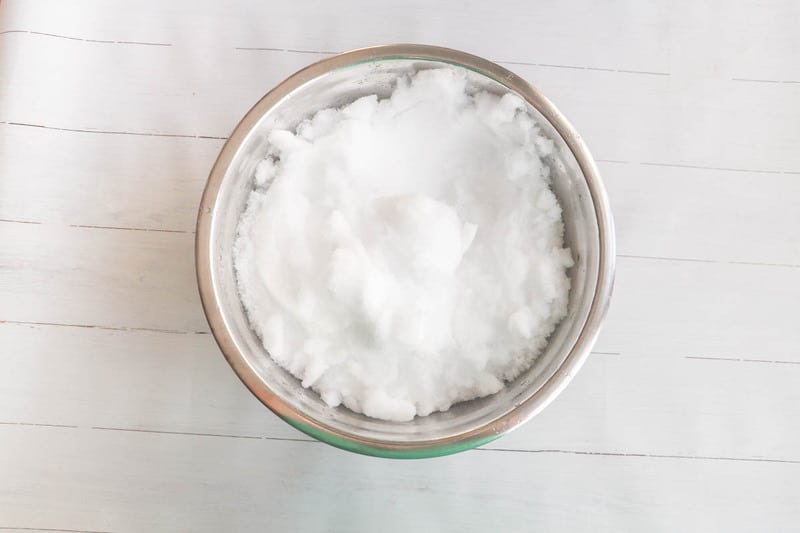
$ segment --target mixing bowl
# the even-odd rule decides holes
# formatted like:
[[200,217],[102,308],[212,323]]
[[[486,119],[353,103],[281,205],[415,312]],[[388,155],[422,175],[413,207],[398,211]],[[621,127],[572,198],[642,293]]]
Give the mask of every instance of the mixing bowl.
[[[490,61],[459,51],[432,46],[401,44],[360,49],[332,56],[295,73],[268,93],[244,116],[221,151],[210,174],[199,209],[196,238],[196,268],[201,299],[212,332],[231,367],[255,396],[282,419],[309,435],[346,450],[383,457],[414,458],[449,454],[484,444],[513,429],[538,413],[563,390],[591,351],[609,303],[614,275],[614,233],[607,199],[595,163],[579,135],[549,100],[523,79]],[[568,313],[551,336],[547,347],[531,367],[499,392],[490,396],[454,405],[451,409],[407,422],[393,422],[369,418],[343,407],[330,408],[314,391],[303,388],[299,381],[273,361],[252,329],[238,296],[232,253],[237,224],[253,185],[255,167],[268,150],[267,133],[274,128],[291,129],[318,110],[343,105],[367,94],[390,95],[396,78],[408,72],[449,65],[464,67],[474,87],[497,93],[513,92],[523,98],[545,134],[555,142],[555,150],[549,158],[553,189],[563,209],[566,245],[570,247],[576,264],[568,271],[571,279]]]

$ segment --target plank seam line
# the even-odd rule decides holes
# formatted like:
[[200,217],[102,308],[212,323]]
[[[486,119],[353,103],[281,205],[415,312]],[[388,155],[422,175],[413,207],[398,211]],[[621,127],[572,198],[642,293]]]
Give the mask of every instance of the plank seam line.
[[145,327],[134,327],[114,326],[90,324],[82,324],[40,321],[28,321],[0,319],[0,324],[9,324],[25,326],[46,326],[76,328],[131,332],[147,332],[188,335],[208,335],[211,331],[201,330],[187,331],[161,328]]
[[286,441],[289,442],[305,442],[316,443],[320,441],[310,439],[283,437],[276,437],[248,435],[223,434],[200,432],[189,432],[162,430],[155,430],[132,428],[125,428],[102,426],[91,426],[90,429],[94,430],[128,432],[164,435],[195,436],[225,438],[232,438],[252,440]]
[[[496,60],[495,62],[500,64],[530,66],[578,70],[606,72],[660,76],[670,76],[671,74],[667,72],[637,70],[608,68],[585,66],[553,64],[518,61]],[[245,51],[264,51],[306,54],[334,55],[340,52],[335,52],[327,50],[313,50],[295,49],[275,47],[235,47],[234,50]]]
[[684,356],[685,359],[696,360],[721,361],[734,362],[771,364],[800,365],[800,361],[779,360],[763,359],[747,358],[725,357],[699,356]]
[[79,224],[69,224],[68,227],[88,229],[103,229],[112,230],[129,231],[152,232],[163,233],[186,234],[195,234],[195,231],[170,229],[150,228],[130,227],[114,226]]
[[[198,135],[152,132],[138,132],[118,130],[104,130],[80,128],[70,128],[11,121],[0,121],[0,124],[22,127],[27,127],[67,132],[98,134],[142,136],[151,137],[180,138],[215,140],[227,140],[229,137],[206,135]],[[673,163],[655,162],[641,162],[596,158],[596,162],[623,164],[636,164],[648,166],[654,166],[676,168],[685,168],[705,170],[716,170],[730,172],[751,173],[781,175],[800,175],[800,171],[783,170],[750,169]]]
[[[759,266],[783,268],[800,268],[800,264],[748,261],[707,259],[636,255],[632,254],[616,254],[617,258],[661,261],[678,262],[687,262],[711,264],[723,264],[749,266]],[[120,231],[132,231],[194,235],[196,231],[167,229],[157,228],[148,228],[113,226],[82,224],[67,224],[66,226],[71,228],[88,229],[98,229]],[[45,225],[40,221],[11,219],[0,218],[0,223],[34,225]]]
[[665,257],[659,256],[648,256],[624,254],[616,254],[617,258],[663,261],[678,262],[687,262],[713,264],[724,264],[750,266],[760,266],[786,268],[800,268],[800,264],[786,263],[755,262],[749,261],[723,260],[704,259],[692,258]]
[[[0,124],[5,124],[9,126],[16,126],[77,133],[90,133],[110,135],[132,135],[142,137],[166,137],[182,139],[207,139],[225,141],[229,138],[212,135],[193,135],[178,133],[143,132],[116,130],[101,130],[82,128],[65,128],[25,122],[17,122],[1,120]],[[641,165],[658,167],[687,168],[702,170],[718,170],[726,172],[740,172],[756,174],[775,174],[800,175],[800,171],[794,170],[771,170],[748,168],[718,167],[705,165],[691,165],[680,163],[666,163],[650,161],[639,162],[616,159],[599,159],[594,159],[599,163],[614,163],[624,165]]]
[[114,533],[110,531],[89,530],[69,529],[47,528],[26,527],[16,526],[0,526],[0,530],[13,530],[22,531],[45,532],[68,533]]
[[603,163],[626,164],[675,168],[683,168],[705,170],[714,170],[730,172],[782,175],[800,175],[800,171],[786,170],[746,169],[748,168],[723,167],[704,165],[685,164],[677,163],[653,162],[640,162],[623,160],[598,158],[594,161]]
[[[140,41],[92,39],[32,30],[22,30],[16,29],[1,31],[0,35],[13,34],[24,34],[42,36],[89,43],[171,47],[172,43],[164,43]],[[670,76],[670,72],[652,71],[569,65],[503,60],[496,60],[497,63],[513,65],[534,66],[548,68],[557,68],[594,71],[659,76]],[[339,53],[327,50],[310,50],[274,47],[235,47],[234,50],[247,51],[270,51],[291,53],[333,55]],[[800,80],[786,80],[751,78],[733,77],[730,81],[739,82],[763,83],[772,84],[800,84]]]
[[[800,464],[800,460],[768,458],[764,457],[742,457],[664,454],[614,452],[599,452],[559,449],[534,449],[530,450],[515,448],[477,448],[476,451],[495,452],[503,452],[541,454],[557,454],[614,457],[668,459],[749,462],[792,464]],[[185,432],[97,426],[91,426],[90,429],[94,430],[128,432],[163,435],[216,437],[221,438],[234,438],[252,440],[263,440],[285,442],[299,442],[315,444],[322,444],[320,440],[312,439],[256,436],[191,432]]]
[[553,64],[519,61],[497,60],[496,63],[510,65],[534,66],[546,68],[553,68],[577,70],[607,72],[642,75],[659,76],[667,77],[672,75],[668,72],[652,71],[648,71],[628,69],[621,69],[597,67],[572,65]]
[[[159,228],[131,227],[88,224],[66,224],[65,227],[85,229],[99,229],[125,231],[153,232],[158,233],[189,234],[194,235],[196,231]],[[0,218],[0,223],[38,225],[47,225],[44,222],[31,220],[13,219]]]
[[119,130],[106,130],[73,128],[69,128],[30,123],[9,121],[0,121],[0,124],[12,126],[36,128],[56,131],[80,133],[116,135],[139,136],[146,137],[175,138],[197,139],[212,140],[227,140],[227,137],[206,135],[177,134],[171,133],[149,132],[117,131]]
[[497,451],[527,453],[578,455],[618,457],[668,459],[695,460],[722,461],[747,462],[775,463],[786,464],[800,464],[800,460],[783,459],[779,459],[759,457],[738,457],[716,456],[697,456],[669,454],[630,453],[616,452],[595,452],[574,450],[546,449],[530,450],[511,448],[477,448],[481,451],[487,451],[492,452]]
[[147,46],[170,47],[173,45],[169,43],[163,43],[140,41],[112,40],[108,40],[84,38],[60,34],[56,34],[31,30],[22,30],[17,29],[13,30],[0,31],[0,35],[13,34],[25,34],[50,37],[68,40],[91,43],[106,44],[136,45]]
[[75,425],[59,424],[44,423],[22,422],[18,422],[0,421],[0,425],[16,425],[20,426],[41,427],[65,428],[68,429],[77,429],[80,427]]
[[735,77],[730,80],[737,82],[750,82],[757,83],[780,84],[800,84],[800,80],[782,80],[768,79],[746,78],[739,78]]
[[110,531],[99,531],[92,529],[58,529],[47,527],[32,527],[10,526],[0,526],[0,531],[10,530],[25,531],[53,531],[57,533],[113,533]]
[[273,47],[235,47],[234,50],[247,51],[265,51],[282,52],[306,54],[336,55],[340,52],[338,52],[323,50],[309,50],[293,49]]
[[[724,264],[748,266],[759,266],[783,268],[800,268],[800,264],[746,261],[672,257],[656,256],[650,256],[627,254],[616,254],[617,258],[661,261],[678,262],[687,262],[711,264]],[[194,235],[196,231],[152,228],[145,228],[114,226],[79,224],[68,224],[67,227],[83,229],[99,229],[119,231],[132,231]],[[45,225],[40,221],[9,219],[0,219],[0,223],[34,225]]]

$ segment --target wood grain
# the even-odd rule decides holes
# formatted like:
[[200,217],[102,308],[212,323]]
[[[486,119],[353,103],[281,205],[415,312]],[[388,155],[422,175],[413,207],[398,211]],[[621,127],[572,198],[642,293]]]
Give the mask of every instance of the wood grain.
[[[343,4],[320,2],[256,2],[237,0],[222,5],[210,0],[193,1],[190,8],[180,3],[165,6],[157,0],[146,0],[133,5],[120,2],[111,11],[99,0],[72,0],[68,6],[58,0],[38,0],[50,16],[45,18],[25,9],[11,10],[7,25],[19,29],[35,28],[46,32],[112,40],[119,39],[170,43],[175,46],[202,50],[208,61],[225,48],[244,47],[272,47],[282,49],[338,51],[371,45],[398,42],[421,42],[458,48],[509,61],[535,60],[542,63],[648,70],[663,70],[669,66],[669,50],[665,45],[672,35],[663,29],[664,21],[672,18],[667,4],[640,8],[624,0],[612,0],[601,10],[577,9],[573,6],[556,2],[533,5],[523,0],[506,0],[490,5],[470,0],[461,4],[424,2],[419,0],[397,3],[376,3],[365,0],[351,0]],[[81,12],[94,9],[102,11],[104,24],[100,25]]]
[[0,223],[0,239],[4,244],[0,254],[3,275],[0,279],[0,315],[2,319],[29,322],[44,322],[189,332],[209,330],[200,306],[193,269],[193,235],[187,234],[68,227],[59,225]]
[[[418,531],[469,530],[477,524],[496,525],[504,530],[633,531],[790,531],[797,516],[793,496],[800,488],[800,465],[723,461],[714,462],[544,453],[522,454],[476,451],[432,461],[404,462],[379,460],[343,453],[317,443],[307,443],[94,431],[78,429],[0,427],[0,438],[19,453],[0,457],[0,468],[19,483],[7,496],[6,523],[26,522],[35,526],[117,531],[184,530],[369,531],[378,523],[382,531]],[[50,502],[44,509],[36,502]]]
[[[15,74],[4,102],[4,121],[59,127],[158,134],[226,136],[246,110],[275,84],[308,63],[325,55],[275,51],[247,53],[230,48],[202,54],[203,62],[186,62],[186,51],[178,47],[121,47],[110,55],[105,47],[79,41],[35,40],[24,34],[5,35]],[[800,155],[794,148],[800,140],[800,112],[782,102],[797,95],[798,86],[737,83],[726,77],[683,78],[674,76],[644,76],[608,71],[516,65],[512,69],[547,93],[578,128],[598,159],[696,165],[730,169],[800,173]],[[159,91],[153,90],[150,68],[165,73],[159,80]],[[231,74],[224,76],[209,75],[220,68]],[[94,83],[87,85],[83,81],[91,74]],[[77,102],[70,95],[81,93]],[[712,106],[707,95],[714,94]]]
[[[0,422],[10,424],[53,424],[85,428],[97,427],[156,432],[215,435],[224,438],[308,439],[275,417],[243,388],[208,335],[181,335],[142,331],[110,331],[97,328],[0,324],[0,344],[17,348],[0,361],[0,393],[15,400],[0,404]],[[643,454],[750,460],[800,461],[800,436],[783,435],[772,419],[760,413],[781,413],[790,419],[800,416],[800,363],[777,369],[771,363],[700,360],[633,352],[616,354],[594,353],[568,389],[541,415],[515,432],[491,444],[490,448],[531,451],[544,450],[605,454]],[[41,402],[39,391],[44,390],[59,402]],[[714,439],[702,437],[710,431]]]
[[[341,2],[114,2],[95,0],[4,0],[0,6],[0,437],[0,531],[433,531],[499,528],[505,531],[794,531],[798,522],[800,337],[795,310],[800,295],[800,75],[796,1],[636,2],[613,0],[594,7],[564,2]],[[298,68],[334,52],[376,43],[425,42],[460,48],[501,62],[542,89],[577,126],[600,163],[618,225],[618,277],[613,306],[595,352],[569,388],[541,416],[484,449],[425,462],[382,461],[347,454],[308,439],[275,418],[243,388],[218,352],[200,310],[193,274],[193,220],[204,179],[221,145],[241,115],[268,89]]]
[[[3,176],[3,193],[0,197],[0,219],[193,232],[198,202],[208,172],[221,145],[222,141],[104,135],[100,152],[96,135],[0,125],[0,172]],[[600,161],[600,168],[608,189],[617,225],[618,250],[623,255],[800,265],[800,234],[795,230],[800,224],[800,179],[793,175],[645,165]],[[42,146],[50,146],[47,158],[38,157]],[[50,179],[55,164],[62,179]],[[26,201],[35,193],[37,202]]]
[[[0,238],[9,245],[0,250],[0,264],[4,264],[4,275],[0,280],[0,314],[5,320],[150,329],[183,332],[208,332],[197,295],[193,266],[193,234],[150,232],[0,222]],[[757,265],[619,257],[615,295],[608,321],[597,345],[597,350],[655,355],[722,356],[800,361],[796,350],[800,337],[793,310],[800,296],[800,268]]]

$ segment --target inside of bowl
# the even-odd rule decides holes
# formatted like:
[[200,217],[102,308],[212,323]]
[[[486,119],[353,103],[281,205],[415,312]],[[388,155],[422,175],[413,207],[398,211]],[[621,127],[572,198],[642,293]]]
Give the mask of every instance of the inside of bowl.
[[[304,389],[297,380],[272,360],[249,325],[245,312],[237,298],[223,298],[219,303],[221,313],[237,348],[266,386],[285,403],[320,424],[340,433],[383,442],[407,443],[447,439],[490,424],[528,400],[554,376],[577,340],[590,309],[598,273],[599,242],[598,227],[590,191],[574,156],[559,133],[529,101],[529,112],[539,123],[545,134],[555,142],[555,150],[550,160],[553,189],[563,209],[566,244],[571,248],[575,264],[570,270],[571,283],[568,314],[551,336],[547,347],[530,368],[498,393],[487,397],[457,404],[449,410],[401,423],[374,419],[355,413],[344,407],[331,408],[312,390]],[[241,144],[224,178],[229,185],[221,189],[214,206],[211,240],[213,281],[217,294],[237,295],[232,258],[232,249],[238,220],[252,187],[255,167],[267,152],[266,132],[274,128],[292,128],[317,110],[342,105],[368,94],[389,95],[398,76],[417,70],[444,67],[442,62],[416,59],[386,59],[351,65],[308,80],[290,92],[258,119]],[[476,88],[497,93],[508,93],[508,88],[500,82],[475,71],[468,71],[469,78]]]

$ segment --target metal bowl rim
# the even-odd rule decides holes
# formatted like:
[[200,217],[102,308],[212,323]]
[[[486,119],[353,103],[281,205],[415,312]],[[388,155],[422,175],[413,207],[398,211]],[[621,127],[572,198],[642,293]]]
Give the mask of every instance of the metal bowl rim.
[[[589,355],[607,311],[613,289],[615,266],[614,225],[607,196],[594,160],[579,134],[560,112],[538,89],[503,67],[480,57],[453,49],[420,44],[389,44],[353,50],[323,59],[304,68],[289,77],[263,96],[241,119],[222,148],[211,171],[201,199],[196,227],[195,256],[197,281],[203,309],[216,342],[234,371],[251,392],[273,412],[295,427],[314,437],[344,449],[368,455],[399,458],[440,456],[464,450],[489,442],[521,425],[541,411],[566,387]],[[286,96],[305,83],[328,72],[366,62],[393,59],[404,59],[438,61],[467,68],[497,81],[529,102],[547,119],[566,143],[578,163],[591,194],[598,230],[599,242],[598,275],[590,309],[576,342],[552,376],[525,400],[491,421],[471,431],[438,439],[403,442],[373,439],[339,431],[289,406],[263,381],[236,346],[220,310],[217,292],[215,288],[211,244],[216,200],[225,175],[236,154],[260,119]]]

